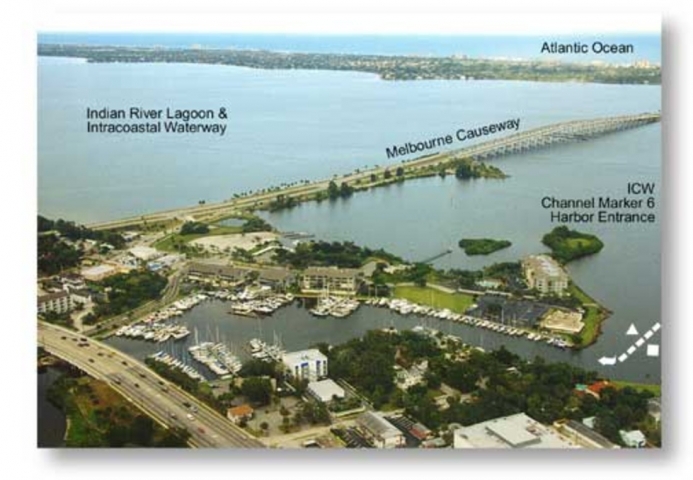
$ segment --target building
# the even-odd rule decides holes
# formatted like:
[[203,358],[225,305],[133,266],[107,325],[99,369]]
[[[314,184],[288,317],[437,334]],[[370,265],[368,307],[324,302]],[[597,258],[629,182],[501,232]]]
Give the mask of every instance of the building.
[[[617,449],[621,448],[602,435],[595,431],[584,422],[582,423],[572,420],[556,422],[555,426],[557,430],[567,438],[584,448],[597,449]],[[595,417],[589,417],[593,420]]]
[[630,448],[644,448],[647,442],[646,438],[643,433],[639,430],[635,430],[629,431],[620,430],[619,433],[620,436],[625,445]]
[[98,265],[83,269],[80,272],[83,278],[89,281],[96,282],[102,281],[104,279],[119,273],[119,270],[115,267],[111,265],[103,264]]
[[319,293],[327,291],[331,294],[344,295],[353,295],[357,292],[358,286],[358,282],[362,274],[359,269],[342,269],[334,267],[309,267],[303,273],[301,280],[301,287],[302,291],[307,292]]
[[283,354],[282,361],[287,370],[293,378],[300,380],[316,381],[323,378],[327,377],[328,373],[328,361],[326,356],[316,349],[310,349]]
[[128,251],[131,255],[141,261],[148,262],[160,257],[165,254],[154,248],[140,245],[130,248]]
[[50,293],[40,292],[37,298],[38,314],[44,314],[48,312],[54,312],[60,314],[66,313],[72,310],[73,306],[73,299],[67,291],[60,291]]
[[573,334],[577,334],[584,328],[583,315],[578,312],[562,309],[555,308],[550,310],[543,318],[540,323],[541,327],[550,330],[563,333]]
[[522,260],[522,267],[526,282],[530,289],[535,289],[542,294],[549,294],[562,295],[568,287],[569,278],[566,272],[554,259],[547,255],[533,255]]
[[404,434],[387,420],[380,413],[368,411],[361,414],[357,419],[357,423],[366,438],[378,448],[393,448],[402,447],[406,444]]
[[331,379],[325,379],[320,381],[313,381],[308,384],[307,390],[310,395],[316,399],[324,403],[327,403],[331,401],[335,398],[342,399],[345,397],[345,393],[344,389]]
[[284,290],[294,283],[296,277],[295,273],[288,269],[282,268],[266,268],[259,270],[257,279],[260,284],[272,287],[277,290]]
[[658,424],[661,420],[661,397],[655,397],[657,398],[652,398],[648,400],[648,413]]
[[188,276],[191,280],[212,281],[230,284],[238,284],[247,281],[250,270],[227,265],[214,264],[208,263],[195,262],[190,265],[188,271]]
[[506,449],[545,448],[580,448],[577,444],[562,436],[556,431],[540,423],[523,413],[519,413],[460,428],[454,431],[454,448],[502,448]]
[[254,417],[254,410],[251,406],[247,404],[242,405],[230,408],[227,411],[227,418],[236,424],[240,424],[242,422],[246,422]]

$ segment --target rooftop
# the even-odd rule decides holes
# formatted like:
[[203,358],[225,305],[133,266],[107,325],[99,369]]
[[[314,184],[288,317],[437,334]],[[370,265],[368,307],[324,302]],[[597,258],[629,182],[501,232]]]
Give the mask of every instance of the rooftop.
[[84,276],[97,276],[115,271],[116,269],[115,267],[110,265],[105,264],[101,264],[92,267],[86,268],[81,270],[81,274]]
[[254,410],[251,406],[247,404],[243,404],[235,407],[229,408],[227,411],[227,416],[232,417],[236,417],[247,416],[253,414]]
[[534,255],[524,258],[524,264],[527,265],[536,272],[543,275],[553,277],[558,277],[565,276],[566,274],[562,267],[554,259],[547,255]]
[[344,389],[331,379],[323,379],[325,380],[310,382],[307,388],[323,401],[329,401],[335,396],[340,398],[344,397],[345,393]]
[[329,267],[309,267],[304,271],[304,275],[313,276],[323,276],[340,278],[349,277],[354,277],[358,276],[362,272],[358,269],[345,268]]
[[455,430],[454,435],[454,448],[579,448],[576,444],[564,438],[552,429],[540,423],[523,413],[513,414]]
[[290,365],[296,364],[298,363],[309,362],[318,360],[323,361],[327,361],[327,357],[321,353],[318,349],[309,349],[298,351],[285,353],[282,358],[283,363]]
[[400,436],[403,434],[379,413],[377,412],[366,411],[358,417],[358,421],[362,426],[381,438],[386,438]]
[[613,448],[617,448],[617,446],[605,437],[597,432],[593,430],[586,425],[582,423],[578,422],[574,420],[569,420],[566,424],[566,426],[576,432],[580,435],[588,439],[602,448],[608,449]]

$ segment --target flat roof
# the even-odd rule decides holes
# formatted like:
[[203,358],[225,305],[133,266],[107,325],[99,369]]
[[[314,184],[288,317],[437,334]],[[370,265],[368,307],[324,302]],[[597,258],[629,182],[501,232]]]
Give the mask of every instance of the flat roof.
[[513,414],[458,429],[454,433],[454,448],[579,448],[577,444],[563,437],[556,431],[540,423],[523,413]]
[[309,267],[304,271],[304,275],[323,276],[340,278],[349,277],[354,277],[358,276],[362,272],[358,269],[347,268],[327,267]]
[[98,275],[111,272],[117,269],[113,265],[101,264],[95,266],[80,270],[82,275]]
[[324,399],[331,400],[333,396],[344,397],[345,393],[344,389],[331,379],[323,379],[325,380],[310,382],[307,388],[322,400]]
[[365,428],[382,438],[387,438],[401,436],[403,435],[401,431],[385,419],[383,415],[377,412],[366,411],[358,417],[358,422]]
[[547,255],[532,255],[525,258],[524,262],[539,273],[551,277],[562,277],[567,276],[566,272],[563,269],[554,259]]
[[315,361],[317,360],[326,361],[327,357],[321,353],[318,349],[308,349],[299,351],[292,352],[288,352],[283,355],[282,359],[285,364],[290,364],[292,365],[305,362]]

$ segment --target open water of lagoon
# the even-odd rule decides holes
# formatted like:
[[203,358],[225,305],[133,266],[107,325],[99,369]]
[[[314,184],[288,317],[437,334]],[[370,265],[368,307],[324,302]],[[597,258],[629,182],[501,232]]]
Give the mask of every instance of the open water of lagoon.
[[[75,59],[39,58],[38,191],[40,214],[89,222],[225,199],[235,193],[303,179],[320,179],[366,166],[388,163],[384,149],[409,141],[417,141],[512,118],[521,118],[521,130],[566,120],[655,111],[661,109],[661,87],[495,81],[433,81],[387,82],[365,73],[312,71],[268,71],[224,66],[165,64],[88,64]],[[345,201],[306,204],[292,210],[265,215],[279,229],[313,233],[319,238],[354,241],[374,248],[383,247],[410,260],[421,260],[451,247],[454,253],[435,262],[440,267],[474,268],[543,251],[541,236],[555,226],[539,202],[547,195],[575,198],[624,195],[627,181],[656,182],[657,196],[660,188],[661,136],[659,123],[589,141],[492,161],[511,176],[505,180],[423,179],[359,194]],[[618,355],[630,345],[632,338],[624,335],[631,322],[642,332],[660,320],[660,258],[659,223],[648,225],[591,224],[570,226],[599,235],[607,246],[598,254],[569,265],[570,274],[579,285],[613,311],[597,344],[577,354],[455,325],[449,326],[469,343],[495,347],[494,341],[528,357],[539,354],[599,370],[598,357]],[[86,133],[85,108],[227,108],[230,114],[227,135],[107,135]],[[265,336],[276,330],[288,348],[301,348],[320,340],[335,343],[394,320],[396,327],[418,320],[400,318],[383,311],[363,308],[347,319],[318,319],[292,306],[263,321]],[[184,319],[201,330],[218,325],[229,340],[258,335],[258,322],[226,314],[222,305],[211,303],[194,309]],[[659,359],[646,357],[642,347],[623,364],[601,369],[607,375],[634,380],[659,381]],[[461,237],[491,237],[511,240],[514,246],[486,257],[467,258],[456,245]],[[140,342],[113,340],[129,352],[141,354],[158,347]]]

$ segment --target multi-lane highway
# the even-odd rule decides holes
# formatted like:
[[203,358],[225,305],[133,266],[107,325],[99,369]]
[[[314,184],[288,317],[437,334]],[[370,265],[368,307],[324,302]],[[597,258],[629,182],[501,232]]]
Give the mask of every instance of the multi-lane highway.
[[194,447],[215,448],[259,448],[264,446],[261,442],[191,395],[156,374],[140,362],[107,345],[66,329],[39,321],[38,332],[38,344],[54,355],[67,361],[95,378],[106,382],[113,388],[159,423],[167,427],[185,427],[191,434],[190,445]]

